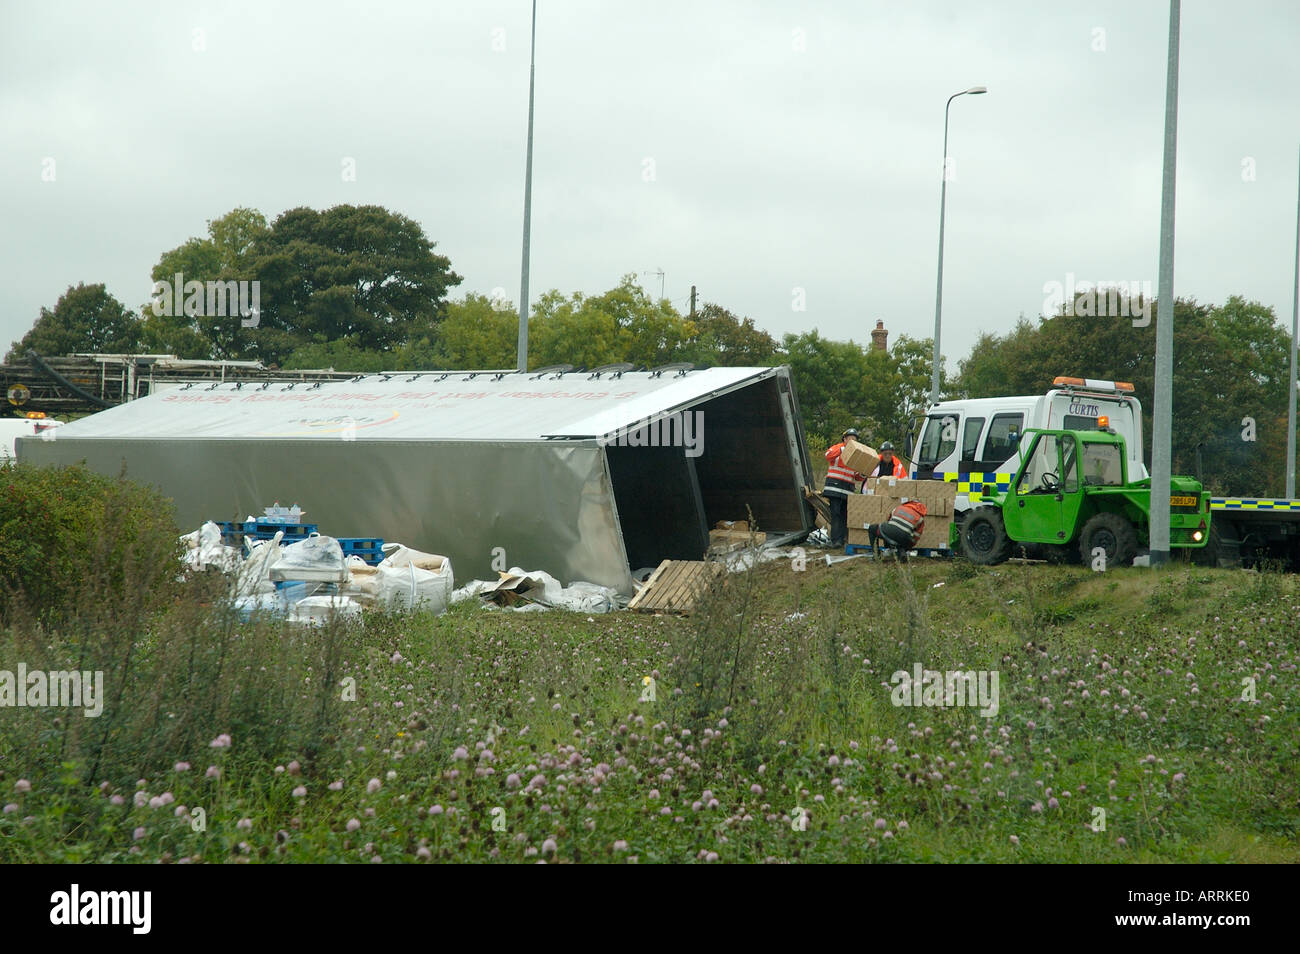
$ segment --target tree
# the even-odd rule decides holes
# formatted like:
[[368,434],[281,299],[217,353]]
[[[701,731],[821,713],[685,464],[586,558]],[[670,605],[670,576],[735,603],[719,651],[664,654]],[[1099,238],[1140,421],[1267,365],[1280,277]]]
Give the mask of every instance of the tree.
[[929,402],[932,362],[933,339],[914,339],[901,334],[888,351],[870,349],[866,351],[867,373],[859,400],[863,417],[875,423],[876,431],[872,438],[878,442],[890,439],[901,452],[904,437],[911,428],[912,420],[923,413]]
[[22,339],[14,343],[5,359],[6,363],[26,360],[26,350],[32,349],[42,356],[61,356],[73,353],[130,353],[138,350],[140,339],[140,327],[136,316],[107,291],[104,284],[87,285],[81,282],[75,287],[70,286],[58,300],[53,310],[42,307],[37,321]]
[[155,281],[171,282],[178,273],[188,282],[257,282],[258,315],[254,326],[241,315],[181,315],[178,307],[148,323],[149,340],[184,351],[194,351],[198,340],[206,342],[206,358],[258,358],[271,365],[286,361],[298,348],[314,348],[312,355],[346,357],[357,351],[391,356],[411,340],[430,340],[444,314],[446,291],[461,281],[415,221],[377,206],[342,205],[320,212],[307,208],[290,209],[269,226],[259,211],[240,208],[208,223],[208,238],[194,238],[164,254],[153,271]]
[[823,339],[815,329],[801,334],[785,334],[781,348],[784,361],[791,367],[806,433],[830,444],[850,425],[869,432],[878,426],[877,422],[865,419],[858,405],[868,374],[866,357],[861,347],[853,342],[839,342]]
[[533,368],[562,364],[591,368],[617,362],[632,360],[620,335],[619,319],[594,301],[590,302],[582,293],[574,293],[568,300],[556,289],[543,294],[536,302],[529,324],[528,365]]
[[683,360],[686,347],[695,334],[695,326],[678,314],[668,300],[653,302],[638,285],[634,274],[626,274],[616,287],[598,296],[586,296],[579,292],[566,299],[557,289],[542,295],[535,304],[530,322],[529,367],[540,367],[564,363],[587,368],[618,362],[650,367]]
[[[1179,299],[1175,306],[1172,447],[1174,473],[1197,474],[1199,457],[1202,480],[1213,491],[1240,494],[1280,494],[1286,439],[1286,397],[1289,378],[1289,338],[1270,309],[1235,296],[1219,308]],[[1132,382],[1143,409],[1148,461],[1154,398],[1154,361],[1157,306],[1151,325],[1136,328],[1130,318],[1062,314],[1041,318],[1036,326],[1022,320],[1007,336],[983,335],[961,367],[959,390],[969,398],[1044,393],[1058,375]]]
[[[415,221],[377,206],[340,206],[321,212],[305,208],[289,209],[274,222],[268,235],[254,243],[250,265],[262,283],[263,323],[270,329],[279,329],[302,342],[353,338],[362,349],[385,351],[405,343],[410,337],[431,333],[445,314],[444,300],[448,289],[463,280],[450,269],[450,260],[433,252],[434,245]],[[268,351],[256,335],[258,352]],[[264,359],[276,360],[279,354],[265,353]]]
[[515,367],[518,330],[518,315],[514,308],[476,293],[468,293],[464,301],[448,303],[446,317],[439,326],[432,350],[439,366],[452,369],[499,369]]
[[867,443],[877,445],[888,439],[900,448],[913,416],[925,407],[929,393],[932,340],[900,336],[887,352],[855,343],[824,340],[816,330],[799,335],[785,334],[780,359],[790,365],[807,433],[813,443],[834,444],[846,427],[858,427]]
[[[255,281],[251,260],[254,245],[268,234],[266,219],[259,211],[238,207],[223,217],[207,222],[207,238],[192,237],[181,245],[163,254],[150,273],[153,281],[174,288],[176,282],[203,282]],[[235,343],[239,340],[238,329],[245,317],[232,314],[228,307],[226,315],[186,314],[181,301],[156,295],[151,302],[142,307],[142,340],[150,352],[175,354],[183,358],[202,359],[243,357],[241,350]]]
[[721,305],[705,302],[694,316],[695,337],[682,349],[686,359],[700,366],[763,366],[772,364],[777,358],[778,344],[768,333],[756,327],[752,318],[740,319]]

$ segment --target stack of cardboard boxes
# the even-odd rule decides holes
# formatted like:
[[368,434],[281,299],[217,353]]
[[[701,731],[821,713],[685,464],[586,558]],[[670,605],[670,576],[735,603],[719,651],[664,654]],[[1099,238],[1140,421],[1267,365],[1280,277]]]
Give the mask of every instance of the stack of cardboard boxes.
[[751,532],[748,521],[741,520],[733,521],[726,520],[718,522],[713,530],[709,533],[710,543],[709,550],[710,554],[730,552],[764,544],[766,540],[766,532]]
[[848,544],[869,545],[871,541],[864,525],[885,522],[896,507],[909,500],[918,500],[926,507],[925,530],[916,545],[917,549],[947,548],[949,544],[949,530],[952,522],[956,488],[955,483],[933,480],[917,480],[882,477],[868,479],[863,486],[863,493],[848,496]]

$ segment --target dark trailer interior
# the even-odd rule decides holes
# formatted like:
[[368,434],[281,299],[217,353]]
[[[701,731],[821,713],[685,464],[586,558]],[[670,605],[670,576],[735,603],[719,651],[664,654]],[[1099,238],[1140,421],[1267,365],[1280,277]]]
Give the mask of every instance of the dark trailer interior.
[[[709,531],[720,520],[753,520],[752,529],[765,533],[770,543],[811,530],[812,519],[802,495],[802,484],[811,480],[796,398],[789,377],[776,374],[681,409],[681,414],[699,414],[698,456],[689,456],[683,446],[644,446],[647,434],[605,446],[620,525],[631,571],[657,566],[663,559],[700,560],[709,547]],[[666,423],[659,426],[656,440],[664,439],[670,430]],[[802,483],[793,479],[802,473]]]

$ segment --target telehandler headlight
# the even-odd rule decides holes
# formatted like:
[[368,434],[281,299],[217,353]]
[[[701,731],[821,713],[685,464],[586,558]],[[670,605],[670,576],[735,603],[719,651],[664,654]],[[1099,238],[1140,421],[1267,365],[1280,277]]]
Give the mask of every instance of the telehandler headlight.
[[1192,533],[1192,537],[1193,541],[1199,543],[1204,537],[1204,532],[1198,529]]

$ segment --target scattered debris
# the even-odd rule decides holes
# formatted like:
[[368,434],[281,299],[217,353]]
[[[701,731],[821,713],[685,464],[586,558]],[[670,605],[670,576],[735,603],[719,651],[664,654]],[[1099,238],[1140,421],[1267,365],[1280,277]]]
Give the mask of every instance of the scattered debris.
[[239,552],[236,548],[224,545],[221,541],[221,530],[215,522],[208,521],[198,530],[179,538],[188,546],[182,560],[189,568],[202,570],[212,567],[227,573],[240,565],[241,559]]
[[371,605],[388,610],[426,609],[441,613],[448,605],[454,585],[451,561],[446,557],[414,550],[397,543],[383,545],[384,559],[373,567],[356,554],[345,554],[338,539],[318,534],[308,535],[284,546],[285,531],[278,529],[269,540],[244,536],[245,555],[241,558],[239,549],[221,544],[221,527],[211,520],[197,531],[180,537],[189,546],[184,561],[195,570],[213,566],[233,576],[231,584],[234,607],[245,621],[256,612],[270,613],[294,622],[317,625],[334,616],[358,620],[363,609]]
[[726,567],[727,573],[734,573],[748,570],[760,564],[790,557],[792,553],[787,548],[764,547],[750,548],[718,555],[717,561]]
[[749,522],[745,520],[721,520],[716,523],[714,530],[721,531],[749,532],[750,528]]
[[747,530],[714,530],[709,532],[709,554],[719,554],[732,552],[750,547],[764,545],[767,537],[766,533],[754,532]]
[[824,525],[829,527],[830,521],[830,511],[828,501],[821,495],[817,493],[805,484],[802,488],[803,494],[816,511],[818,516],[818,526]]
[[489,605],[513,610],[534,612],[554,608],[590,613],[606,613],[622,607],[623,599],[615,589],[590,582],[576,582],[567,587],[561,585],[557,579],[543,571],[527,571],[513,566],[509,571],[500,573],[500,579],[493,581],[476,580],[450,594],[452,604],[477,596]]

